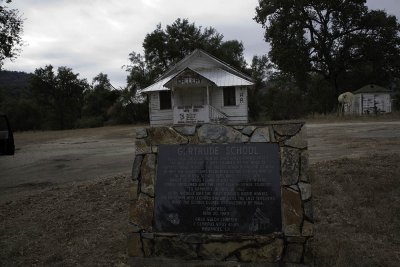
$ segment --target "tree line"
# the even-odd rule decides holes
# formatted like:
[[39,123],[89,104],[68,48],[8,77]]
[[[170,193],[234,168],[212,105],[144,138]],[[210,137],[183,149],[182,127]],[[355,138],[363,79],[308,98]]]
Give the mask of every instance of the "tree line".
[[[24,84],[0,86],[0,113],[7,114],[14,129],[19,130],[28,130],[49,129],[56,130],[78,128],[97,127],[107,125],[143,122],[148,120],[148,105],[127,88],[116,89],[111,84],[107,74],[100,73],[89,83],[84,79],[79,78],[79,74],[67,67],[60,67],[56,70],[50,65],[36,69],[33,74],[21,74],[25,80]],[[12,76],[11,72],[1,71],[0,76],[0,82],[8,76]]]
[[[124,67],[127,72],[127,84],[125,88],[114,89],[106,74],[101,73],[89,83],[68,67],[60,67],[56,70],[50,65],[37,68],[29,80],[28,89],[20,92],[10,92],[10,88],[0,85],[0,112],[8,114],[17,129],[63,129],[96,126],[115,123],[130,123],[148,120],[148,106],[140,90],[151,84],[169,68],[196,49],[202,49],[252,77],[255,83],[254,88],[249,90],[249,113],[252,119],[293,119],[312,113],[329,113],[335,110],[339,93],[353,91],[367,84],[376,84],[398,92],[400,88],[400,25],[395,17],[381,10],[368,10],[365,0],[304,0],[300,1],[284,0],[261,0],[255,10],[254,20],[265,30],[265,41],[269,43],[271,48],[268,55],[255,55],[249,65],[245,60],[243,43],[237,40],[224,40],[224,36],[214,28],[198,26],[187,19],[177,19],[170,25],[164,27],[160,24],[151,32],[146,35],[142,44],[144,53],[130,52],[129,57],[130,64]],[[4,58],[12,58],[18,55],[18,46],[21,42],[22,20],[16,10],[8,10],[5,5],[0,5],[0,21],[8,21],[1,29],[0,69]]]

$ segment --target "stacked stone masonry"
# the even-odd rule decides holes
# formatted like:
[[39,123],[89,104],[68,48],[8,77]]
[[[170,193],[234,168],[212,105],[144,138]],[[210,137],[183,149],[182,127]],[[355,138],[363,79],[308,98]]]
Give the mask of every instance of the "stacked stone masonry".
[[[311,187],[311,178],[308,168],[308,157],[305,125],[301,122],[274,123],[263,125],[244,125],[230,126],[215,124],[208,124],[193,126],[180,126],[145,128],[137,128],[136,133],[136,153],[132,170],[132,179],[129,190],[130,205],[129,218],[128,255],[132,266],[238,266],[238,262],[243,266],[313,266],[312,252],[313,230],[313,213]],[[158,145],[163,144],[246,143],[251,142],[278,143],[280,147],[282,231],[267,235],[220,234],[193,234],[161,233],[153,232],[154,195],[155,187]]]

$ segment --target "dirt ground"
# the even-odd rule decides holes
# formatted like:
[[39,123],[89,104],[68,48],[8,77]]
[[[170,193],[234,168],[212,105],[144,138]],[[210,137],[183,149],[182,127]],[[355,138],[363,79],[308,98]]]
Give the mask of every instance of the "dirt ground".
[[21,196],[21,193],[50,186],[73,182],[92,180],[98,178],[122,174],[127,174],[131,171],[131,167],[134,157],[134,126],[117,126],[99,128],[58,131],[24,132],[14,134],[16,149],[15,156],[6,156],[0,157],[0,200],[14,199]]
[[[126,228],[128,204],[127,188],[134,152],[134,126],[119,126],[101,128],[54,132],[15,133],[17,151],[15,157],[0,157],[0,266],[125,266]],[[313,187],[316,221],[315,236],[317,266],[361,266],[395,266],[400,262],[400,216],[400,176],[400,122],[372,122],[362,123],[308,124],[310,158],[315,175]]]

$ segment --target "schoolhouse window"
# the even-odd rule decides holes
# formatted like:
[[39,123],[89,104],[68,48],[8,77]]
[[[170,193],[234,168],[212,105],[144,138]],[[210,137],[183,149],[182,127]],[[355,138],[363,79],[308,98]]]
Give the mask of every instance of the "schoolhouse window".
[[160,91],[159,94],[160,106],[160,110],[172,109],[171,108],[171,91]]
[[235,106],[236,104],[236,102],[235,87],[225,87],[223,88],[224,106]]

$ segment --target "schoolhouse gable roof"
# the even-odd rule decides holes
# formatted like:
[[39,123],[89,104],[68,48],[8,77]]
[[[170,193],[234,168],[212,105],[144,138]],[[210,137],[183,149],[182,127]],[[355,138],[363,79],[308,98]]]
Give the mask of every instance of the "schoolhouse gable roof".
[[[229,65],[200,49],[197,49],[180,61],[166,72],[151,85],[142,90],[142,92],[147,93],[156,91],[171,90],[165,86],[169,81],[184,71],[188,69],[195,72],[213,83],[217,86],[249,86],[253,85],[252,79],[248,76],[235,69]],[[201,60],[196,60],[197,58],[201,58]]]
[[252,80],[252,78],[239,71],[233,67],[219,59],[201,49],[197,49],[177,63],[162,75],[158,80],[163,78],[175,72],[183,69],[190,66],[190,64],[196,57],[203,58],[208,61],[215,66],[213,67],[215,68],[221,68],[226,70],[234,74],[250,81]]

